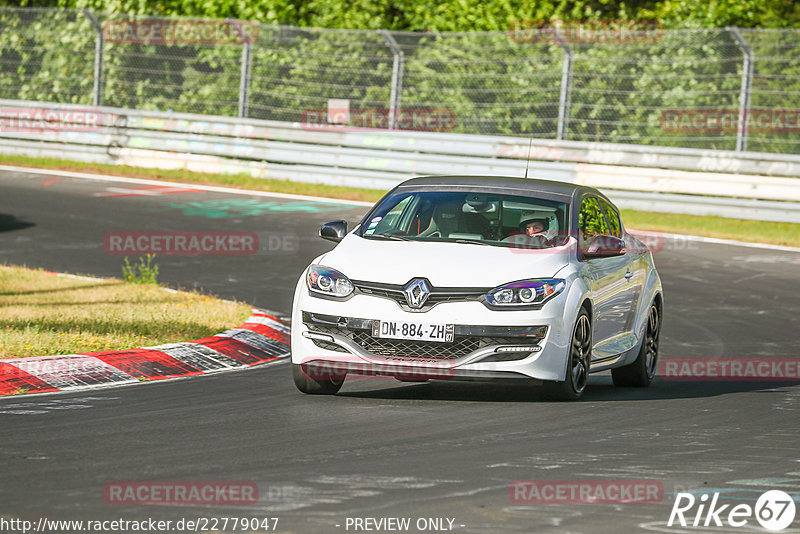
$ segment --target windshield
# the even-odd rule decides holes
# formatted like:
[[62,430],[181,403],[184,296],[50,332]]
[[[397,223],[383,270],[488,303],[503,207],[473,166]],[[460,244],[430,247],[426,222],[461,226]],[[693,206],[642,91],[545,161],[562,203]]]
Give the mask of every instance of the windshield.
[[569,233],[567,228],[568,212],[567,203],[526,196],[507,195],[495,193],[433,192],[411,192],[392,195],[383,200],[374,210],[357,233],[363,238],[450,242],[461,242],[511,247],[521,244],[535,248],[547,248],[564,244]]

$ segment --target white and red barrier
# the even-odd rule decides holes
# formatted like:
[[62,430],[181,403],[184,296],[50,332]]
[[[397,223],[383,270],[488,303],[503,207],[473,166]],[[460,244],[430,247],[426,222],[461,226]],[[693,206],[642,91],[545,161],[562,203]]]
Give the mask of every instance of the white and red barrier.
[[174,343],[152,347],[71,355],[35,357],[0,360],[0,395],[65,391],[108,385],[115,385],[198,375],[238,369],[288,357],[290,353],[290,329],[288,319],[254,309],[252,315],[242,325],[211,337],[188,342]]

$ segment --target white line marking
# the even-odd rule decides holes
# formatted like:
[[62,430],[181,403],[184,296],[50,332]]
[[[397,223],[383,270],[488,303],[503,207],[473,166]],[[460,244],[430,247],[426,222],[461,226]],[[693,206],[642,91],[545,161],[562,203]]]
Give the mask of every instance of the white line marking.
[[52,175],[100,181],[107,181],[125,183],[133,183],[147,185],[171,186],[185,188],[189,186],[193,189],[215,192],[243,195],[314,201],[321,202],[356,206],[371,207],[375,203],[330,198],[282,193],[278,193],[214,186],[146,179],[140,179],[107,175],[54,170],[39,169],[4,165],[0,165],[0,171],[19,172],[35,174]]
[[[726,239],[689,235],[668,233],[652,231],[646,231],[649,233],[656,233],[666,238],[683,239],[700,242],[725,245],[733,246],[737,246],[775,250],[794,252],[800,252],[800,248],[762,243],[748,242]],[[627,229],[633,233],[640,231],[633,229]]]
[[[42,169],[4,165],[0,165],[0,171],[21,172],[79,178],[100,181],[109,181],[125,183],[135,183],[149,185],[165,185],[179,187],[185,187],[189,185],[195,189],[213,192],[218,192],[241,195],[248,195],[334,203],[356,206],[371,207],[375,203],[321,197],[238,189],[234,188],[144,179],[130,178],[106,175]],[[680,234],[661,233],[664,237],[680,238],[716,244],[796,252],[800,252],[800,248],[767,244]],[[635,229],[628,229],[635,232]]]

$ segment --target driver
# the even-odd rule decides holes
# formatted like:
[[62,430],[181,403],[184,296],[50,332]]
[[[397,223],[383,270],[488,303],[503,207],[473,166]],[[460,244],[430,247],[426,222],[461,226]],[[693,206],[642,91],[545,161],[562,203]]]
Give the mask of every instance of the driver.
[[523,220],[520,224],[520,230],[528,236],[542,235],[544,238],[544,233],[549,227],[549,223],[547,219],[541,219],[537,218],[535,219],[529,219]]
[[554,240],[548,239],[547,232],[549,228],[549,222],[547,218],[533,218],[530,217],[522,219],[516,231],[505,238],[513,243],[515,247],[524,248],[532,248],[537,249],[552,246]]

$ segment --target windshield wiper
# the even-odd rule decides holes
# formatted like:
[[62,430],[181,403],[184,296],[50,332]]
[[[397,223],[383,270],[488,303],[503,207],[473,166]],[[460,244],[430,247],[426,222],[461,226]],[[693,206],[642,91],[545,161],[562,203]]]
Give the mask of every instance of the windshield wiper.
[[481,240],[467,239],[460,238],[455,240],[456,243],[474,244],[488,246],[492,246],[491,244]]
[[368,235],[361,236],[367,238],[375,238],[391,240],[406,241],[411,241],[412,239],[408,237],[394,234],[372,234]]

